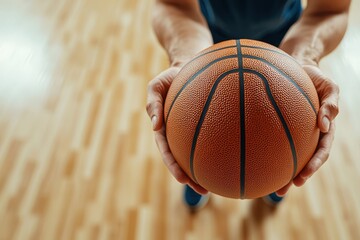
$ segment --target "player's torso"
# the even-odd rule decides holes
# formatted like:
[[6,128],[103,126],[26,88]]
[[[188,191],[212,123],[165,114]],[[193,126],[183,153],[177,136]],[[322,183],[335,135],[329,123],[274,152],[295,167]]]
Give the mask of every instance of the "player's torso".
[[301,0],[221,0],[199,0],[202,11],[209,25],[211,31],[222,35],[226,38],[244,38],[261,39],[262,36],[282,28],[300,14],[301,10]]

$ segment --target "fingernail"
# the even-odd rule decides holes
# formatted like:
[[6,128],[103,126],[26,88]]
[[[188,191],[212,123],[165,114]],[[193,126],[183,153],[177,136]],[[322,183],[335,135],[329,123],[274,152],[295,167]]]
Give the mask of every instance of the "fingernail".
[[157,116],[154,115],[151,119],[153,126],[153,128],[155,128],[157,120]]
[[327,117],[323,117],[322,121],[325,126],[326,133],[327,131],[328,133],[330,125],[330,121]]

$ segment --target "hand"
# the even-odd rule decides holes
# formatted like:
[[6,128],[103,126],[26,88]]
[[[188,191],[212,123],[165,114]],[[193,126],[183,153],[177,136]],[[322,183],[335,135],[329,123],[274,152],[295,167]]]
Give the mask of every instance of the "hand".
[[169,68],[161,73],[159,75],[149,82],[148,89],[148,93],[146,109],[149,116],[152,122],[153,128],[155,135],[155,140],[162,156],[163,161],[171,173],[175,178],[179,182],[183,184],[187,184],[200,194],[206,194],[208,191],[197,184],[180,168],[170,150],[167,140],[165,132],[164,119],[164,102],[169,88],[173,80],[178,73],[182,67],[175,66]]
[[334,120],[338,113],[339,112],[338,107],[339,89],[337,85],[324,75],[318,67],[314,65],[303,65],[304,69],[313,81],[319,97],[321,105],[318,114],[318,126],[321,132],[319,142],[314,155],[297,176],[289,183],[284,187],[276,192],[280,197],[286,194],[286,193],[293,183],[298,187],[303,185],[322,165],[328,159],[335,132],[335,124]]

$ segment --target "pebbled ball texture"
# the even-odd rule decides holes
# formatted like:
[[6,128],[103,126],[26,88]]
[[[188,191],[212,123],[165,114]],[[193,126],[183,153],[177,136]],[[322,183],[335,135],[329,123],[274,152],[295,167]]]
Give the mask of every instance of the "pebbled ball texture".
[[226,41],[212,46],[199,53],[179,72],[169,90],[164,108],[167,139],[172,153],[180,166],[193,180],[211,192],[227,197],[236,198],[255,198],[267,195],[283,187],[296,176],[309,160],[315,151],[319,138],[319,131],[316,120],[319,107],[319,101],[316,90],[311,80],[299,64],[282,50],[263,42],[242,39]]

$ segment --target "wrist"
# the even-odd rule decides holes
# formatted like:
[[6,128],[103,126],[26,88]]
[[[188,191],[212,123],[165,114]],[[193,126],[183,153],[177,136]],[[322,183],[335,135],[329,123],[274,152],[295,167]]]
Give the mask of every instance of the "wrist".
[[319,66],[318,62],[310,58],[299,57],[295,57],[293,56],[298,63],[303,66],[307,66],[306,65],[310,66],[314,66],[318,67]]
[[317,47],[306,45],[298,40],[299,39],[290,39],[285,41],[280,45],[280,49],[281,49],[296,59],[297,62],[302,65],[311,65],[318,66],[322,54],[318,47]]
[[301,65],[307,65],[318,66],[319,64],[319,60],[314,53],[310,51],[304,50],[303,52],[299,52],[287,53],[291,56]]
[[186,63],[188,61],[178,60],[172,60],[174,61],[170,61],[170,67],[178,68],[182,68]]
[[209,39],[202,34],[196,38],[191,39],[185,38],[187,37],[183,38],[176,39],[176,41],[172,41],[172,42],[171,46],[169,46],[167,51],[169,58],[171,67],[172,66],[176,66],[181,67],[191,60],[192,59],[200,52],[205,49],[209,47],[213,44],[211,39]]

